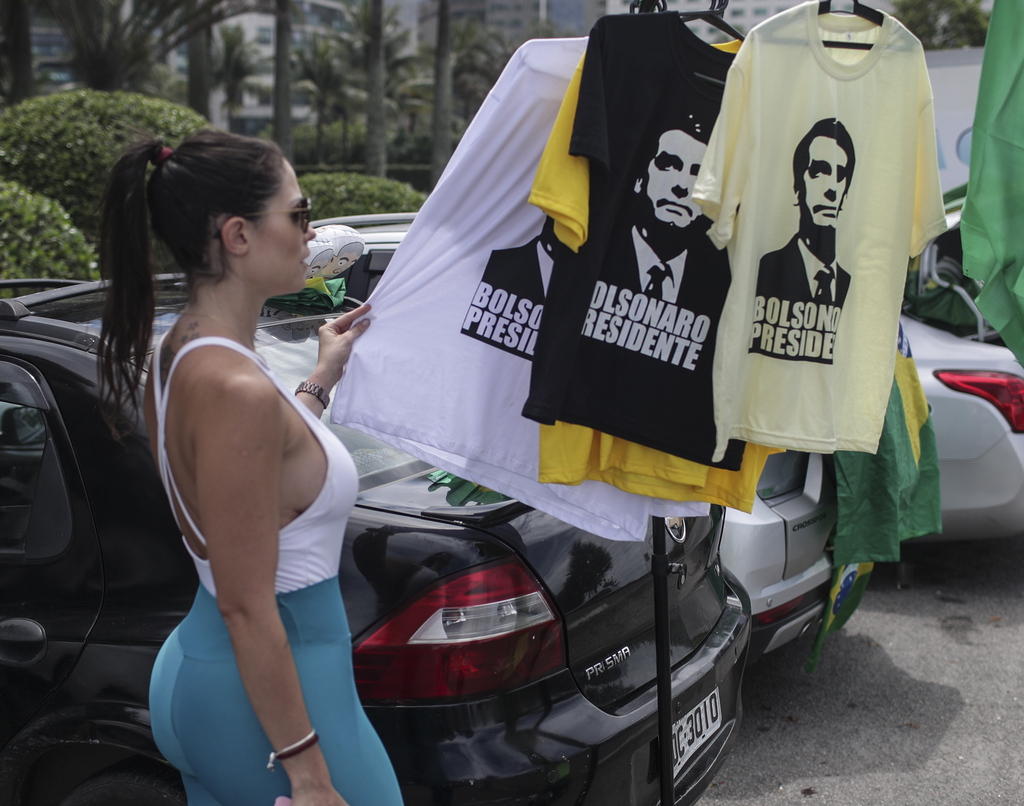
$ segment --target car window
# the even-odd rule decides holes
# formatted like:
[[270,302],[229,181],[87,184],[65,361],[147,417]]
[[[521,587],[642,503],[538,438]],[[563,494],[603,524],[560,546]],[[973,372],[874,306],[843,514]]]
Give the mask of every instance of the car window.
[[23,367],[0,361],[0,557],[39,559],[56,555],[65,549],[71,533],[70,509],[57,454],[47,422],[47,407],[35,379]]
[[808,456],[805,452],[785,451],[768,457],[763,471],[757,486],[757,494],[763,499],[772,498],[803,489],[807,468]]
[[[262,325],[256,335],[256,349],[289,390],[305,379],[316,362],[318,344],[317,329],[325,321],[321,318],[300,318]],[[323,420],[345,445],[355,462],[362,490],[427,470],[432,466],[355,429],[330,423],[328,410],[323,416]]]
[[23,550],[33,504],[36,497],[37,485],[45,441],[45,425],[41,411],[32,408],[0,401],[0,550]]

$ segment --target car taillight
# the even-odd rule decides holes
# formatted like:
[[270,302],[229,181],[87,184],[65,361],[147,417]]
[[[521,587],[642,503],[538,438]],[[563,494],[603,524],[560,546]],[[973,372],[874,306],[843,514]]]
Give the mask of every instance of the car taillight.
[[808,602],[818,597],[818,591],[814,590],[799,596],[782,604],[760,613],[754,614],[754,618],[756,623],[763,626],[772,624],[782,620]]
[[995,405],[1007,420],[1014,432],[1024,431],[1024,379],[1014,374],[994,371],[974,371],[944,370],[935,372],[935,376],[943,383],[952,389],[981,397]]
[[513,689],[546,675],[566,664],[561,621],[534,578],[515,560],[479,568],[441,582],[418,597],[354,647],[355,679],[362,701],[396,701],[465,698]]

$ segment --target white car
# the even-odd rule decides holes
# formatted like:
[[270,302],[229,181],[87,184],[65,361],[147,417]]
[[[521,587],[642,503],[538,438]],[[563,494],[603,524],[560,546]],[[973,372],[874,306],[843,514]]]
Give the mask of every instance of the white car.
[[[980,314],[971,297],[971,281],[963,277],[959,225],[960,215],[958,210],[946,216],[950,230],[935,240],[922,254],[917,280],[907,295],[907,311],[902,320],[932,413],[939,457],[943,530],[941,539],[970,539],[1014,536],[1024,532],[1024,368]],[[937,298],[944,298],[941,305],[934,304]]]

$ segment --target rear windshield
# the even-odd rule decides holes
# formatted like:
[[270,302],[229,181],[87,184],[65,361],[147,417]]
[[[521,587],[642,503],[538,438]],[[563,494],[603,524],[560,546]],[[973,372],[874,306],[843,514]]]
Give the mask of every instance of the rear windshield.
[[[293,388],[307,377],[316,362],[318,344],[317,329],[325,321],[322,317],[282,319],[280,323],[264,322],[256,333],[256,348],[287,388]],[[353,457],[360,479],[360,489],[364,490],[427,470],[433,467],[360,431],[329,423],[329,412],[325,412],[323,419],[340,439]],[[99,336],[104,298],[102,290],[33,303],[31,309],[36,315],[84,325],[90,333]],[[157,283],[153,332],[154,342],[174,324],[187,295],[184,282],[179,278],[164,277]]]

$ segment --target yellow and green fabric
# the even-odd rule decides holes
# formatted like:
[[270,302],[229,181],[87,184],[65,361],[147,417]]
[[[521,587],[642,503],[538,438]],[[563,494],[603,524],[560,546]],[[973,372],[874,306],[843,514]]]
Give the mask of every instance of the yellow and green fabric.
[[941,531],[939,476],[935,437],[928,405],[907,340],[900,327],[893,383],[878,448],[875,454],[841,451],[834,454],[837,494],[837,520],[833,544],[833,582],[827,607],[807,667],[810,672],[817,666],[825,638],[842,627],[857,607],[867,586],[875,562],[894,562],[900,560],[900,545],[903,540]]

